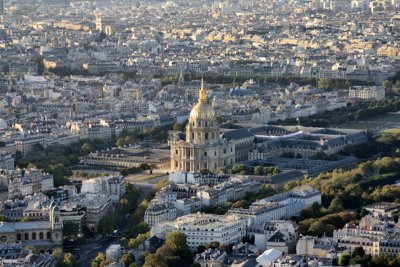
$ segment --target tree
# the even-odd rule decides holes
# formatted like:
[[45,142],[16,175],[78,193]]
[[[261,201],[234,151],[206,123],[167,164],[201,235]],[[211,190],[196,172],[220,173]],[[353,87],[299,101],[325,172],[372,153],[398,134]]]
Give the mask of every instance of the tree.
[[284,189],[285,191],[289,191],[298,186],[299,186],[299,181],[295,181],[293,180],[291,181],[290,181],[286,183],[285,182]]
[[134,264],[134,260],[135,260],[132,254],[130,253],[126,253],[122,255],[120,259],[120,262],[124,264],[125,267],[129,267],[133,262]]
[[316,159],[325,160],[329,159],[328,158],[328,155],[324,152],[322,151],[320,151],[316,153]]
[[140,245],[150,236],[149,231],[148,233],[142,234],[140,234],[135,238],[130,239],[128,243],[128,246],[132,248],[136,248]]
[[216,170],[219,172],[224,172],[222,173],[226,174],[228,173],[228,169],[225,167],[220,167]]
[[353,252],[352,253],[352,257],[354,257],[358,256],[363,257],[365,255],[365,251],[364,251],[363,247],[355,247]]
[[184,126],[181,124],[177,122],[173,125],[173,130],[176,131],[183,131],[184,130]]
[[114,228],[115,224],[115,223],[112,216],[105,216],[99,221],[98,228],[98,232],[104,235],[109,234],[111,234]]
[[156,267],[154,266],[161,267],[168,267],[167,260],[167,258],[165,258],[159,255],[155,254],[148,254],[150,255],[146,256],[143,266],[144,267]]
[[235,173],[240,173],[245,170],[245,165],[243,164],[234,164],[232,167],[232,173],[237,174]]
[[151,254],[147,251],[145,251],[141,253],[139,257],[139,261],[141,265],[143,265],[147,256]]
[[253,171],[255,175],[262,175],[263,173],[263,168],[260,166],[255,166]]
[[206,250],[207,249],[205,245],[199,245],[197,249],[197,250],[196,254],[200,254]]
[[382,83],[382,86],[385,87],[383,88],[387,90],[392,88],[392,82],[388,80],[384,80]]
[[81,146],[81,150],[82,154],[85,154],[86,155],[90,153],[91,151],[92,153],[92,148],[91,144],[87,143],[85,143]]
[[31,217],[25,217],[27,216],[21,218],[21,222],[26,222],[35,221],[35,218]]
[[319,89],[328,90],[332,89],[332,80],[328,78],[322,78],[317,81],[317,86]]
[[63,262],[64,266],[69,267],[75,266],[74,265],[74,257],[72,253],[67,253],[64,255]]
[[138,234],[144,234],[150,231],[150,227],[147,223],[143,222],[142,222],[138,224],[133,227],[133,231]]
[[104,253],[100,252],[99,252],[97,256],[93,259],[91,263],[91,267],[100,267],[102,264],[106,259],[106,257]]
[[338,212],[343,210],[343,202],[339,197],[335,197],[331,202],[328,208],[330,210],[328,211],[334,212]]
[[187,243],[186,236],[184,233],[177,231],[172,231],[166,235],[166,239],[165,244],[169,246],[174,252],[180,250],[186,249],[188,248]]
[[348,254],[343,254],[339,257],[338,264],[341,266],[348,266],[351,258],[352,257]]
[[77,236],[79,234],[79,230],[77,225],[74,223],[70,221],[67,221],[63,222],[63,235],[66,236]]
[[62,249],[58,248],[56,249],[54,249],[52,253],[52,257],[53,255],[58,261],[59,259],[59,261],[63,259],[63,253]]
[[325,226],[322,222],[318,221],[312,223],[309,228],[308,233],[311,235],[318,236],[322,236],[324,234],[325,230]]

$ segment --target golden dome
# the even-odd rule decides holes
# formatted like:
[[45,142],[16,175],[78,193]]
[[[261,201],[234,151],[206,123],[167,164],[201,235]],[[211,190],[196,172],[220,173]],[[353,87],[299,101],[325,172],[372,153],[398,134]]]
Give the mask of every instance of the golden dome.
[[204,120],[211,120],[215,118],[215,112],[212,106],[208,103],[207,98],[206,92],[204,88],[204,82],[202,79],[201,86],[199,93],[199,97],[198,102],[192,109],[189,120],[192,121],[199,119]]

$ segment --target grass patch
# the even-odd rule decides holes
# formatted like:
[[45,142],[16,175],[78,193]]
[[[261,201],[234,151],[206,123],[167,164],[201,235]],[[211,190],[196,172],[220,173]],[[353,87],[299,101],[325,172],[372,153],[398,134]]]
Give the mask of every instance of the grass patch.
[[154,173],[152,174],[141,174],[129,177],[128,180],[139,181],[144,181],[149,180],[151,179],[160,177],[165,175],[166,174]]
[[400,128],[394,128],[392,129],[388,129],[384,131],[385,133],[394,134],[400,134]]
[[[361,121],[349,122],[337,125],[336,126],[336,127],[341,128],[347,128],[365,130],[369,129],[376,128],[385,124],[386,123],[400,123],[400,114],[388,113],[386,114],[372,117],[369,119],[363,120]],[[400,132],[400,129],[397,130]]]

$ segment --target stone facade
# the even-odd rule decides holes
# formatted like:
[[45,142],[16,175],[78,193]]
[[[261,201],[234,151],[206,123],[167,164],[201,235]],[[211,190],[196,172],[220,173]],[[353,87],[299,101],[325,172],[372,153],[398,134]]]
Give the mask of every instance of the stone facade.
[[202,83],[201,89],[199,93],[199,101],[193,108],[190,114],[189,121],[186,127],[186,137],[183,141],[176,132],[170,140],[171,152],[171,168],[172,172],[183,171],[193,172],[205,169],[212,170],[216,170],[220,167],[232,165],[235,163],[235,146],[233,143],[221,138],[219,131],[219,125],[216,119],[215,112],[211,105],[207,100],[206,92]]

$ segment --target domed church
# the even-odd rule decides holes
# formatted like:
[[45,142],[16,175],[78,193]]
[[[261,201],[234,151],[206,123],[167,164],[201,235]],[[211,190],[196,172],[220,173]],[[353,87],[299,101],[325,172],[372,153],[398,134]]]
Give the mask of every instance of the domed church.
[[171,170],[175,172],[183,171],[188,172],[193,172],[207,169],[211,171],[215,171],[220,167],[229,166],[235,164],[235,148],[234,144],[225,140],[220,137],[219,125],[216,119],[215,111],[209,102],[208,102],[203,80],[202,79],[198,102],[193,108],[190,114],[189,120],[186,126],[186,133],[184,137],[176,133],[173,135],[169,142],[171,149]]

